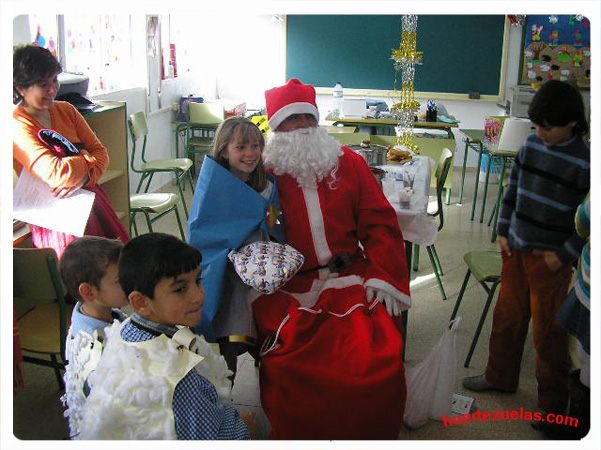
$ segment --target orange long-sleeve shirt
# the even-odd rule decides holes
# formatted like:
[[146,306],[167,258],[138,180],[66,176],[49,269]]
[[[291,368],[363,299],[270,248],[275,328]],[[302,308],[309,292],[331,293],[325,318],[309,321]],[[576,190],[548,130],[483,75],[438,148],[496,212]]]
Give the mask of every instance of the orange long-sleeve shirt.
[[66,188],[78,185],[88,174],[89,180],[86,186],[94,185],[107,168],[109,164],[108,152],[80,113],[69,103],[56,100],[49,110],[52,124],[51,128],[64,136],[74,144],[81,143],[89,155],[70,156],[61,158],[55,155],[52,150],[39,140],[37,136],[39,130],[45,128],[36,119],[32,117],[21,107],[16,107],[13,113],[13,166],[18,175],[24,168],[45,182],[52,188]]

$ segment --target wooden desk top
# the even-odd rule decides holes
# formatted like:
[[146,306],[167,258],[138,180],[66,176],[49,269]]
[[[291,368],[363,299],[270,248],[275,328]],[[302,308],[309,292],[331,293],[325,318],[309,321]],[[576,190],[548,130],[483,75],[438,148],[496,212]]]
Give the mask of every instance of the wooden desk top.
[[[358,125],[356,124],[378,126],[397,126],[400,120],[392,117],[382,118],[339,118],[328,116],[325,120],[331,120],[335,123],[348,124]],[[424,121],[414,121],[413,126],[417,128],[428,128],[441,129],[458,128],[458,123],[450,123],[439,121],[432,122]]]

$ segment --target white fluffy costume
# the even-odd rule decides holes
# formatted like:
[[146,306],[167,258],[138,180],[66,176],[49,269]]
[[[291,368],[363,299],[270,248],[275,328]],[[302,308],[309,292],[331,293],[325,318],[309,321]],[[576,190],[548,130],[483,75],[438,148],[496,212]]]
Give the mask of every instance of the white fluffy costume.
[[163,334],[153,339],[140,342],[126,342],[121,336],[121,331],[128,321],[121,324],[115,324],[105,330],[106,342],[102,357],[95,370],[89,377],[91,391],[81,415],[80,432],[77,439],[177,439],[173,407],[173,396],[176,385],[194,368],[216,387],[221,402],[228,402],[230,391],[230,383],[227,377],[230,373],[223,358],[215,353],[203,337],[194,335],[186,328],[182,328],[183,339],[178,337],[179,331],[172,339]]

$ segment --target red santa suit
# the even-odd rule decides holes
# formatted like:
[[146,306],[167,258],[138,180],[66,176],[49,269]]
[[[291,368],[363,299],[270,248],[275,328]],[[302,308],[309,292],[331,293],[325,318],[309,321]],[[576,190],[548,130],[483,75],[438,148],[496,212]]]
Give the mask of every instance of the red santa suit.
[[[288,243],[304,254],[305,262],[299,273],[278,292],[258,297],[252,305],[258,329],[265,338],[260,373],[261,403],[272,425],[272,439],[396,439],[401,428],[406,392],[402,358],[403,342],[401,334],[382,303],[366,301],[366,286],[382,289],[409,307],[409,279],[403,239],[395,213],[363,158],[344,146],[334,178],[326,177],[313,188],[301,187],[294,178],[286,174],[279,176],[278,181]],[[340,261],[343,268],[334,266]]]

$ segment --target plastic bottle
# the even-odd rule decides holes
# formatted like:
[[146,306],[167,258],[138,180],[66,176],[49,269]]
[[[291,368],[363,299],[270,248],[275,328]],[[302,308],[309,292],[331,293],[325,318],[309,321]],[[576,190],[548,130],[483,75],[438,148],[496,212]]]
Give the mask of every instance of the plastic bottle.
[[337,81],[333,89],[333,101],[334,99],[333,108],[333,116],[340,118],[342,114],[343,96],[343,87],[341,83]]

